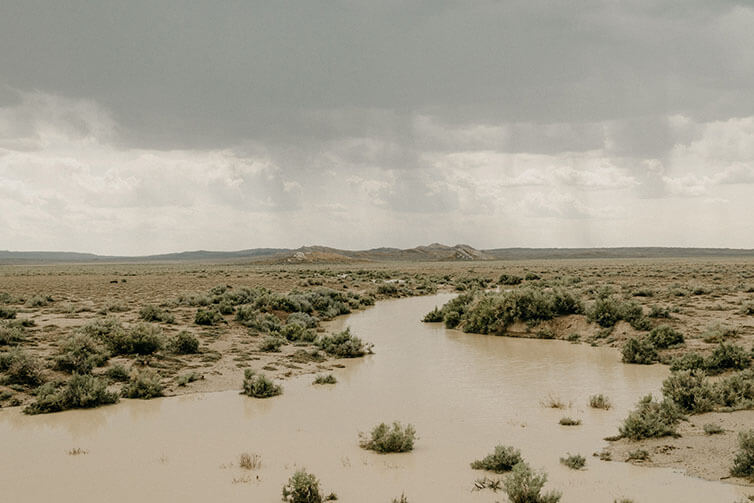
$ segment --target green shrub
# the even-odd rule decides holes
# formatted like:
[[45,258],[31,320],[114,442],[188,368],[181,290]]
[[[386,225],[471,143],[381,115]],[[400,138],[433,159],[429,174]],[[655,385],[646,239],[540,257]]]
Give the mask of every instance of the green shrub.
[[512,447],[501,445],[496,445],[492,453],[480,460],[472,461],[471,468],[475,470],[486,470],[501,473],[512,470],[515,465],[523,461],[520,451]]
[[648,315],[649,318],[662,318],[667,319],[671,318],[670,310],[666,307],[661,307],[653,304],[650,308],[650,312]]
[[745,302],[742,306],[740,312],[744,315],[754,315],[754,302],[750,301],[749,302]]
[[507,285],[511,286],[520,284],[523,280],[523,278],[519,276],[515,275],[507,274],[502,274],[499,279],[499,283],[503,285]]
[[286,325],[292,325],[297,324],[302,326],[305,328],[317,328],[318,322],[316,318],[306,313],[302,312],[292,312],[286,320]]
[[161,322],[171,324],[175,322],[175,316],[165,310],[153,305],[146,305],[140,310],[139,315],[140,319],[147,322]]
[[384,423],[382,423],[373,428],[369,436],[364,434],[360,434],[361,439],[360,446],[365,449],[375,451],[381,453],[395,453],[408,452],[412,450],[416,439],[416,433],[413,425],[409,424],[404,426],[400,423],[396,421],[390,426]]
[[344,331],[330,335],[321,336],[315,345],[330,355],[340,358],[352,358],[362,356],[371,351],[371,347],[366,345],[361,339],[351,334],[349,326]]
[[259,350],[265,352],[279,352],[282,345],[285,344],[285,339],[277,336],[268,335],[263,338],[260,344]]
[[504,481],[504,489],[510,503],[557,503],[560,499],[562,495],[558,492],[551,492],[543,494],[541,492],[547,480],[546,474],[533,471],[526,463],[520,462],[513,467],[512,474]]
[[622,319],[622,305],[619,301],[612,297],[602,297],[597,299],[590,309],[587,312],[587,320],[590,322],[594,322],[603,327],[612,327],[619,321]]
[[630,338],[625,343],[622,350],[622,360],[624,363],[645,364],[650,364],[656,362],[658,357],[657,352],[651,343],[645,339],[635,338]]
[[741,370],[749,367],[751,362],[751,356],[740,346],[730,344],[720,343],[720,345],[714,350],[710,356],[705,359],[705,368],[710,373],[719,373],[728,369],[734,369]]
[[665,398],[671,401],[683,411],[690,413],[702,413],[714,410],[716,403],[716,398],[714,390],[706,378],[702,375],[695,375],[688,371],[679,371],[668,377],[663,383],[662,391]]
[[720,426],[712,423],[708,423],[703,425],[703,429],[706,435],[714,435],[724,433],[725,430]]
[[77,329],[78,332],[92,337],[99,340],[105,341],[110,336],[124,330],[123,326],[117,318],[111,317],[107,317],[91,321]]
[[679,357],[674,358],[671,363],[670,370],[673,371],[687,370],[692,371],[702,370],[706,368],[706,363],[704,357],[698,353],[694,352],[688,352]]
[[560,458],[560,463],[570,468],[575,470],[579,470],[585,466],[586,460],[584,456],[576,454],[577,455],[571,455],[569,452],[566,457]]
[[316,377],[313,382],[313,384],[319,385],[330,384],[336,384],[337,380],[334,375],[330,374],[326,375],[322,374],[317,376]]
[[26,305],[28,307],[35,308],[48,306],[48,305],[55,300],[50,296],[36,295],[27,300]]
[[36,400],[23,410],[28,414],[34,414],[49,413],[78,408],[90,408],[102,405],[115,403],[119,400],[117,394],[107,391],[107,382],[103,379],[86,374],[84,375],[74,374],[68,381],[61,385],[53,382],[47,383],[38,388],[36,392]]
[[74,334],[68,338],[63,342],[55,359],[55,364],[56,368],[73,373],[86,374],[91,372],[93,368],[101,366],[105,364],[109,358],[109,354],[105,348],[97,340],[90,336],[83,334]]
[[436,306],[433,310],[426,314],[422,320],[424,322],[443,322],[443,314],[441,310]]
[[111,349],[114,354],[128,354],[147,355],[155,353],[165,346],[165,342],[162,330],[159,326],[146,323],[139,323],[132,326],[124,332],[117,332],[111,335],[109,340]]
[[22,327],[7,325],[3,325],[5,326],[0,326],[0,346],[5,345],[14,345],[25,340],[26,336],[24,329]]
[[739,433],[739,450],[736,454],[733,467],[730,472],[732,476],[745,478],[754,479],[754,429],[748,431]]
[[725,326],[719,322],[714,322],[709,325],[702,334],[701,336],[705,343],[721,343],[733,338],[738,338],[738,331],[734,328]]
[[620,435],[631,440],[639,440],[647,438],[653,438],[676,435],[676,427],[683,417],[682,413],[674,403],[668,400],[660,402],[655,402],[650,394],[638,401],[637,408],[628,415],[620,429]]
[[682,334],[671,327],[667,325],[661,325],[651,330],[647,336],[648,341],[657,348],[662,349],[681,344],[684,342],[684,338]]
[[0,306],[0,319],[15,319],[17,314],[17,310],[8,306]]
[[194,335],[184,329],[178,333],[170,342],[169,345],[172,352],[179,354],[194,354],[199,352],[199,341]]
[[199,308],[195,315],[195,324],[199,325],[208,326],[213,326],[218,324],[224,321],[224,319],[220,312],[213,308],[205,309]]
[[114,381],[128,381],[130,378],[130,371],[121,364],[117,363],[107,368],[105,372],[105,376]]
[[282,489],[283,502],[292,503],[322,503],[326,499],[321,491],[320,483],[316,477],[312,474],[307,473],[303,468],[295,472],[289,479]]
[[144,399],[149,399],[163,396],[163,387],[159,375],[151,371],[142,371],[132,374],[131,378],[127,385],[122,389],[122,395],[127,398]]
[[8,384],[15,384],[33,386],[39,385],[43,382],[42,373],[42,366],[38,359],[30,354],[17,348],[15,348],[8,352],[0,353],[0,372],[5,372],[5,377],[4,381]]
[[273,383],[272,381],[263,374],[257,374],[251,369],[245,369],[242,394],[257,398],[267,398],[282,394],[282,387]]
[[280,335],[289,341],[296,342],[312,342],[316,339],[317,335],[316,331],[308,328],[298,323],[284,325],[280,331]]
[[716,399],[721,406],[740,409],[754,407],[754,372],[751,370],[746,370],[732,375],[715,383],[714,388]]
[[609,410],[612,406],[610,399],[606,395],[600,394],[596,394],[598,395],[593,395],[589,397],[589,406],[592,408],[602,409],[605,410]]

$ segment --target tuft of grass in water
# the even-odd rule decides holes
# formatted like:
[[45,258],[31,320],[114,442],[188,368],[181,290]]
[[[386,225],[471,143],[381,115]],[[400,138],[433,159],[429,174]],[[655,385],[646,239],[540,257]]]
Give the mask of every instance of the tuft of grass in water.
[[739,449],[734,459],[734,463],[730,472],[732,476],[736,477],[747,478],[754,481],[754,430],[748,431],[739,433],[738,442]]
[[401,498],[393,498],[391,503],[408,503],[408,500],[404,493],[402,493],[400,497]]
[[576,470],[580,470],[585,466],[586,460],[584,456],[577,454],[573,455],[568,453],[566,457],[560,457],[560,463],[572,469]]
[[372,450],[381,453],[396,453],[409,452],[413,449],[416,438],[416,432],[414,426],[410,424],[404,425],[397,421],[390,426],[385,423],[381,423],[373,428],[369,435],[362,433],[360,435],[360,445],[363,449]]
[[496,492],[502,489],[502,479],[494,479],[485,477],[474,480],[474,487],[471,491],[480,491],[485,489],[489,489]]
[[561,493],[557,492],[550,492],[543,494],[541,492],[547,480],[546,474],[542,472],[536,472],[529,467],[526,463],[522,462],[514,466],[511,475],[504,481],[504,489],[508,498],[511,503],[557,503],[561,497]]
[[559,397],[550,393],[549,395],[539,402],[544,407],[549,408],[564,409],[570,406],[570,403],[566,403]]
[[581,420],[569,417],[563,417],[559,420],[559,424],[565,426],[577,426],[581,424]]
[[337,380],[334,375],[330,374],[325,375],[321,374],[314,379],[313,384],[317,385],[332,384],[336,384]]
[[610,399],[606,395],[600,394],[596,394],[598,395],[593,395],[589,397],[589,401],[588,403],[591,408],[601,409],[605,410],[609,410],[612,406]]
[[256,470],[260,468],[262,463],[261,458],[262,457],[257,454],[241,453],[239,460],[239,465],[242,469],[249,470]]
[[158,375],[152,371],[140,371],[132,374],[129,383],[122,389],[122,396],[127,398],[144,399],[150,399],[163,396],[163,386]]
[[243,389],[242,394],[256,398],[267,398],[279,395],[282,393],[282,387],[276,384],[263,374],[257,374],[253,369],[245,369],[244,374]]
[[519,450],[509,446],[498,445],[494,448],[494,452],[484,457],[483,459],[471,462],[471,468],[475,470],[486,470],[498,473],[503,473],[512,470],[515,465],[523,461],[523,459]]
[[88,451],[84,449],[80,448],[72,448],[67,451],[67,454],[73,456],[84,455],[88,454]]

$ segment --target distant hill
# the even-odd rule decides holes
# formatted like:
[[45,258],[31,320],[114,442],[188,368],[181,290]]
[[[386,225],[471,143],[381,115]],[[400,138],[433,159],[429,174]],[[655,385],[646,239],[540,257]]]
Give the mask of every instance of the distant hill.
[[271,264],[298,264],[405,261],[471,261],[504,260],[571,259],[665,258],[720,257],[754,257],[754,249],[653,247],[585,248],[506,248],[479,250],[464,244],[450,246],[438,243],[433,244],[406,249],[384,247],[366,250],[344,250],[321,246],[306,246],[296,249],[274,248],[259,248],[236,251],[207,251],[203,250],[143,256],[104,256],[86,253],[62,252],[28,252],[0,251],[0,264],[90,263],[190,262],[238,261]]

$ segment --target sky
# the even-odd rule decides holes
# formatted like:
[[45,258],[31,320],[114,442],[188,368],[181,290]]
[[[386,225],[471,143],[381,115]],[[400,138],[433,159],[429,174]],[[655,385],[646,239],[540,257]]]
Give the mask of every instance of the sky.
[[317,244],[349,249],[466,243],[478,248],[525,247],[677,246],[754,248],[754,2],[725,0],[623,1],[364,0],[132,1],[5,0],[0,3],[0,249],[75,251],[126,256],[200,249],[225,250]]

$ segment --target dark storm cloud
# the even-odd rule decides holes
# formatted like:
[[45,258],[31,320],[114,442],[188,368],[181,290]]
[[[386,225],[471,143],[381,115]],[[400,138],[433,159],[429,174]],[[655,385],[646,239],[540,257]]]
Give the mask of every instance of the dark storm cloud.
[[[4,2],[0,10],[0,63],[6,83],[14,88],[92,99],[113,111],[132,145],[168,148],[203,148],[228,146],[250,139],[318,138],[342,134],[337,124],[324,126],[318,118],[334,111],[352,110],[351,132],[369,134],[375,110],[396,111],[394,130],[406,129],[410,114],[428,114],[448,123],[577,123],[676,113],[706,119],[754,113],[754,102],[744,99],[754,83],[752,53],[741,53],[748,60],[731,59],[730,42],[735,37],[752,38],[744,32],[750,11],[735,2],[577,2],[483,1],[372,2],[328,1],[184,2]],[[520,143],[536,150],[535,140],[523,138]]]

